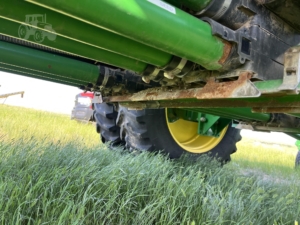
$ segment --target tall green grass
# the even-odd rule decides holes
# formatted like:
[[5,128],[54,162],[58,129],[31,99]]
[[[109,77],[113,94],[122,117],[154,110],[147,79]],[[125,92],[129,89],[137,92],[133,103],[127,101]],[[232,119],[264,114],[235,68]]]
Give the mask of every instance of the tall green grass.
[[237,168],[241,168],[242,172],[248,174],[252,174],[266,180],[273,180],[277,182],[289,180],[296,180],[300,181],[300,171],[295,169],[295,160],[298,150],[296,146],[292,147],[290,146],[278,145],[274,145],[270,143],[260,143],[253,140],[244,138],[242,141],[237,144],[238,150],[235,154],[232,155],[233,163]]
[[[134,155],[121,150],[111,151],[99,142],[99,137],[95,134],[94,127],[76,123],[65,116],[6,106],[0,106],[0,132],[2,136],[0,147],[0,224],[158,224],[190,224],[294,224],[294,221],[300,218],[300,188],[299,181],[287,178],[289,182],[276,182],[272,180],[266,180],[252,174],[244,173],[251,167],[243,167],[243,163],[239,163],[238,159],[222,168],[215,162],[203,157],[196,162],[191,163],[186,159],[171,161],[162,156],[145,153]],[[58,135],[57,129],[62,130]],[[27,132],[17,132],[23,130]],[[21,117],[26,119],[17,119]]]
[[69,143],[75,140],[82,146],[94,146],[99,145],[99,135],[95,131],[95,127],[90,124],[81,124],[73,120],[70,120],[68,116],[61,114],[55,114],[47,112],[5,105],[0,105],[0,136],[6,141],[17,140],[21,138],[24,140],[36,139],[40,142],[57,143]]

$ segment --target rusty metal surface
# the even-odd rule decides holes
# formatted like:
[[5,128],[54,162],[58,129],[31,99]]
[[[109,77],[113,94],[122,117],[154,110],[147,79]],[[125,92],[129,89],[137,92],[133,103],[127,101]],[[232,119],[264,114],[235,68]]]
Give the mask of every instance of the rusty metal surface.
[[298,86],[300,82],[300,46],[296,46],[291,48],[285,53],[284,72],[283,81],[282,85],[278,88],[278,90],[283,91],[291,91],[296,93],[297,94],[299,93],[297,89]]
[[228,58],[231,52],[232,48],[232,43],[231,45],[228,41],[222,40],[224,44],[223,55],[219,61],[220,64],[224,64]]
[[202,88],[197,88],[184,90],[172,89],[164,87],[154,88],[149,89],[136,93],[132,95],[122,96],[114,96],[105,98],[105,102],[131,102],[154,101],[175,100],[186,99],[215,99],[238,98],[257,97],[261,95],[260,91],[248,80],[251,78],[251,74],[249,72],[245,72],[240,75],[238,80],[226,82],[218,83],[213,78],[209,79],[206,85]]
[[[281,83],[280,80],[264,84],[259,84],[258,87],[253,88],[254,85],[248,80],[252,74],[245,72],[240,75],[239,80],[220,83],[218,83],[213,80],[209,80],[207,84],[204,88],[197,88],[185,90],[171,89],[166,87],[162,88],[152,88],[132,95],[107,97],[103,99],[106,102],[118,102],[123,105],[132,109],[155,108],[208,108],[247,107],[252,108],[254,112],[265,113],[299,113],[300,105],[300,95],[288,95],[281,92],[274,93],[274,86],[277,90]],[[262,90],[262,94],[258,99],[255,94],[257,90]],[[252,91],[249,91],[249,86]],[[248,89],[244,92],[245,88]]]
[[252,74],[248,72],[242,72],[239,77],[238,80],[234,81],[227,82],[217,83],[212,79],[209,80],[202,90],[199,90],[197,94],[197,99],[206,99],[227,98],[231,98],[252,97],[259,97],[261,93],[260,92],[251,82],[249,79],[251,78]]
[[269,108],[277,108],[281,107],[292,108],[300,108],[300,96],[279,96],[275,97],[270,96],[254,99],[222,99],[200,100],[179,100],[173,101],[175,100],[140,102],[126,102],[120,103],[125,106],[133,109],[152,108],[205,108],[240,107],[247,107],[264,108],[262,107]]

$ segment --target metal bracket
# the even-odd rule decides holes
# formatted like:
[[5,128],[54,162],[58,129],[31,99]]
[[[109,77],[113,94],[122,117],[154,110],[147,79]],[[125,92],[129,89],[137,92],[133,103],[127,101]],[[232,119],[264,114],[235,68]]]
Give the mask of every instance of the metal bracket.
[[227,126],[232,122],[232,120],[223,118],[222,117],[213,115],[199,112],[195,112],[188,109],[176,109],[168,108],[167,111],[167,115],[168,121],[169,123],[173,123],[180,119],[181,119],[193,122],[198,123],[198,134],[204,136],[215,137],[219,137],[220,134],[224,129]]
[[197,99],[201,99],[222,98],[239,98],[258,97],[262,94],[261,93],[256,87],[249,79],[251,78],[251,73],[247,72],[242,72],[244,73],[241,73],[238,80],[237,81],[225,82],[218,83],[213,80],[215,79],[210,79],[207,83],[202,90],[197,93],[198,94]]
[[277,89],[280,91],[288,91],[297,94],[299,93],[297,89],[298,86],[300,82],[300,46],[297,46],[290,48],[285,54],[284,73],[282,85]]
[[209,23],[211,26],[212,30],[212,34],[221,38],[227,41],[236,43],[238,46],[238,50],[239,60],[241,64],[245,64],[247,58],[247,60],[251,60],[252,59],[251,50],[251,42],[252,42],[256,41],[248,34],[248,30],[243,28],[236,31],[231,30],[231,29],[224,26],[210,18],[206,17],[203,17],[202,20]]
[[238,80],[234,81],[223,82],[217,83],[214,79],[210,79],[207,83],[203,88],[185,89],[184,90],[176,89],[174,90],[163,87],[153,88],[147,89],[131,95],[116,96],[106,97],[105,102],[135,102],[158,101],[172,100],[189,99],[217,99],[240,98],[249,98],[258,97],[262,94],[250,80],[252,74],[248,72],[244,72],[240,74],[240,75]]
[[198,113],[198,134],[200,135],[216,137],[220,137],[219,136],[223,129],[231,123],[231,120],[229,119],[221,118],[218,116],[216,116],[208,114]]
[[201,135],[214,135],[212,134],[211,134],[210,130],[214,125],[220,118],[219,116],[206,115],[206,114],[199,113],[198,116],[198,134]]

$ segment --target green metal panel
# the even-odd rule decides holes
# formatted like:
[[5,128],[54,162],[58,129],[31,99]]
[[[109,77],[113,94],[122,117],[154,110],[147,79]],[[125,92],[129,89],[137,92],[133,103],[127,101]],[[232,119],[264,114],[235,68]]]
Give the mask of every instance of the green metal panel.
[[[206,118],[206,121],[202,121],[204,124],[199,124],[201,131],[202,129],[202,134],[207,132],[208,129],[214,125],[216,121],[217,121],[221,118],[225,118],[231,120],[235,119],[247,121],[255,121],[268,122],[271,118],[271,114],[261,113],[252,113],[250,108],[189,108],[183,109],[177,108],[168,108],[168,118],[169,122],[174,122],[180,118],[191,121],[198,122],[202,120],[198,116]],[[227,122],[223,125],[225,126],[228,124]]]
[[[208,134],[209,131],[220,118],[219,116],[215,116],[208,114],[198,113],[198,134],[202,135],[207,134]],[[218,132],[213,132],[213,135],[217,135],[220,133]]]
[[169,122],[172,123],[180,119],[186,120],[199,123],[198,124],[198,133],[199,135],[210,136],[218,137],[221,131],[233,121],[230,119],[221,118],[220,116],[216,116],[199,112],[197,112],[187,109],[167,109],[168,119]]
[[202,112],[206,113],[205,112],[215,115],[218,115],[225,118],[236,119],[237,119],[237,116],[240,119],[249,120],[253,120],[265,122],[269,121],[271,118],[270,114],[264,113],[252,113],[251,108],[240,108],[236,107],[238,108],[221,108],[203,109],[198,109],[196,110]]
[[[82,43],[73,40],[62,36],[57,36],[55,40],[56,41],[52,41],[46,40],[39,44],[60,50],[80,56],[86,58],[112,65],[134,71],[140,73],[144,71],[147,65],[147,64],[127,57],[104,50]],[[19,38],[18,34],[18,30],[20,25],[20,22],[13,21],[5,19],[0,17],[0,34],[8,35],[15,38]],[[29,41],[34,42],[31,38]]]
[[70,17],[42,7],[24,1],[16,0],[12,0],[8,1],[1,2],[0,13],[1,16],[21,22],[25,22],[25,16],[38,13],[46,16],[46,22],[50,24],[57,35],[60,35],[80,41],[93,46],[99,48],[123,55],[132,58],[160,67],[165,66],[170,61],[172,56],[169,54],[121,36],[83,22]]
[[168,113],[169,122],[171,122],[175,121],[179,118],[183,118],[186,120],[194,121],[198,121],[199,120],[198,115],[199,117],[199,113],[208,114],[224,118],[233,119],[238,119],[248,121],[254,121],[252,120],[266,122],[270,120],[271,118],[270,114],[264,113],[253,113],[251,112],[251,108],[187,108],[185,109],[168,109]]
[[221,68],[220,61],[224,53],[224,43],[218,38],[213,36],[210,25],[188,14],[181,10],[159,0],[126,0],[124,3],[119,0],[91,0],[82,2],[77,0],[31,0],[28,2],[34,2],[53,9],[67,13],[87,23],[91,23],[99,27],[124,36],[177,56],[190,60],[201,65],[207,69],[215,70]]
[[97,66],[64,57],[33,49],[9,43],[0,41],[0,61],[1,65],[7,65],[13,67],[13,66],[22,68],[22,67],[33,70],[38,74],[45,74],[46,77],[51,78],[59,78],[66,81],[74,80],[74,82],[84,85],[88,83],[96,83],[99,75],[99,71]]
[[300,150],[300,141],[298,139],[295,143],[296,147]]

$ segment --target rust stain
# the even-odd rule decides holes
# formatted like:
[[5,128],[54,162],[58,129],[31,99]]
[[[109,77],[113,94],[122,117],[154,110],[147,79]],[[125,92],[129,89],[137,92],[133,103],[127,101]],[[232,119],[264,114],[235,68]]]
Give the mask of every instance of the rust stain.
[[232,48],[232,46],[228,41],[222,40],[224,44],[223,54],[220,60],[219,61],[220,64],[224,64],[228,58],[231,52]]
[[202,88],[197,88],[184,90],[165,88],[166,87],[158,88],[152,88],[130,95],[118,96],[106,97],[104,101],[111,102],[128,102],[151,101],[173,100],[188,99],[221,99],[228,98],[232,97],[234,92],[245,85],[249,78],[251,78],[252,74],[248,72],[245,72],[240,75],[238,80],[234,81],[225,82],[219,83],[215,82],[214,78],[209,79],[206,85]]
[[[189,101],[183,100],[177,100],[175,101],[171,100],[163,101],[143,102],[126,102],[122,104],[132,108],[188,108],[209,108],[238,107],[260,108],[278,108],[276,109],[283,108],[290,108],[290,104],[292,104],[294,109],[300,108],[300,101],[295,101],[291,103],[282,102],[276,98],[271,97],[267,100],[255,102],[250,102],[246,99],[215,99],[193,100]],[[155,104],[156,107],[151,107]],[[260,113],[263,111],[259,111]],[[291,113],[293,112],[288,112]]]
[[197,95],[197,99],[201,99],[222,98],[226,98],[231,97],[234,91],[239,88],[243,86],[252,75],[252,74],[248,72],[244,72],[239,76],[238,80],[234,81],[225,82],[219,83],[215,82],[214,78],[209,79],[207,83],[204,87],[204,88],[198,91]]
[[158,93],[156,92],[149,92],[151,93],[146,93],[146,98],[151,97],[157,97],[158,95]]

